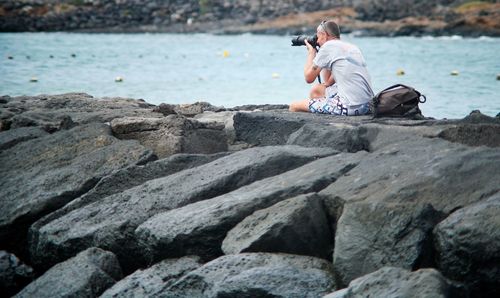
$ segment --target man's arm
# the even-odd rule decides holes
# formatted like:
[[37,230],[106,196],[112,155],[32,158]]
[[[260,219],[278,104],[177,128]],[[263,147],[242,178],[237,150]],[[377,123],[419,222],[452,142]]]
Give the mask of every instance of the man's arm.
[[327,69],[323,69],[322,72],[322,74],[323,84],[328,87],[329,86],[333,85],[335,82],[335,80],[333,76],[331,71]]
[[304,68],[304,76],[307,83],[313,83],[318,75],[320,74],[321,70],[318,66],[314,65],[313,61],[316,55],[316,49],[313,47],[305,40],[305,42],[308,52],[308,54]]

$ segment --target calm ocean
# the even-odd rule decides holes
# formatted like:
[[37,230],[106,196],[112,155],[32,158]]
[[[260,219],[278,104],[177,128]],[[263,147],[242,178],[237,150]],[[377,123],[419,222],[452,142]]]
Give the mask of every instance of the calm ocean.
[[[97,97],[114,96],[141,98],[153,104],[166,103],[191,103],[197,101],[207,101],[215,105],[230,107],[245,104],[288,103],[293,100],[304,99],[307,95],[310,87],[303,81],[303,66],[306,54],[305,47],[290,47],[290,36],[233,35],[223,36],[203,34],[186,35],[168,34],[85,34],[63,33],[2,33],[0,37],[0,95],[23,95],[56,94],[70,92],[85,92]],[[500,80],[496,80],[500,72],[500,38],[423,37],[373,38],[366,37],[344,36],[343,38],[358,45],[364,53],[376,92],[394,83],[404,83],[414,87],[426,95],[429,101],[421,106],[425,116],[440,118],[462,118],[472,110],[479,109],[484,113],[493,116],[500,112]],[[396,75],[398,69],[404,70],[405,76]],[[115,77],[122,77],[124,82],[116,83]],[[31,77],[36,77],[38,82],[30,82]],[[457,70],[458,75],[450,75]]]

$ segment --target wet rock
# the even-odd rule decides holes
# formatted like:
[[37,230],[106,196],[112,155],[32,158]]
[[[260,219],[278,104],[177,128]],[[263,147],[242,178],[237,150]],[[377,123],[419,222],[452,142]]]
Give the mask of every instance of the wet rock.
[[53,267],[40,277],[26,287],[14,297],[95,297],[111,286],[118,280],[122,279],[122,272],[119,264],[116,258],[112,253],[96,248],[89,248],[70,259]]
[[146,269],[142,270],[138,270],[132,274],[126,277],[104,292],[100,297],[104,298],[113,297],[160,297],[166,289],[177,281],[186,274],[202,266],[197,257],[185,257],[178,259],[171,259],[165,260]]
[[298,130],[290,135],[286,144],[293,145],[298,145],[306,147],[327,147],[346,152],[355,152],[369,149],[369,142],[366,135],[367,131],[364,127],[359,127],[343,124],[333,124],[325,126],[320,126],[313,124],[306,124]]
[[437,252],[438,268],[449,278],[463,282],[471,288],[474,297],[494,297],[500,295],[500,269],[498,265],[500,258],[500,192],[489,198],[475,204],[467,206],[454,212],[434,229],[435,244]]
[[225,133],[220,129],[211,129],[194,120],[191,120],[179,115],[170,115],[163,118],[124,118],[116,119],[111,122],[111,126],[116,136],[121,139],[135,139],[145,146],[152,149],[159,158],[161,158],[178,153],[195,153],[206,154],[227,151],[227,139]]
[[333,246],[333,234],[330,230],[321,199],[313,193],[285,200],[268,208],[257,211],[247,217],[232,229],[228,233],[222,244],[222,249],[225,254],[235,254],[243,252],[278,252],[327,258],[331,257]]
[[338,285],[346,285],[354,279],[377,270],[385,266],[394,266],[413,270],[432,265],[432,230],[442,216],[433,209],[431,205],[408,203],[396,204],[359,202],[345,205],[342,215],[337,224],[333,262]]
[[372,297],[384,297],[388,298],[405,297],[460,297],[449,282],[441,273],[434,269],[421,269],[414,272],[400,268],[392,267],[384,267],[372,273],[358,278],[350,282],[349,287],[324,296],[324,298]]
[[41,137],[47,135],[47,132],[42,129],[38,127],[22,127],[24,128],[13,129],[6,131],[0,132],[0,150],[4,150],[12,147],[19,143],[32,139]]
[[34,272],[32,268],[28,266],[23,263],[13,254],[9,253],[6,251],[0,250],[0,291],[2,294],[2,296],[12,296],[33,280],[34,276]]
[[187,274],[165,291],[164,295],[168,297],[318,297],[329,292],[335,288],[333,279],[332,266],[328,261],[312,257],[282,254],[260,253],[247,253],[243,254],[231,255],[221,257]]
[[40,265],[49,264],[66,259],[77,252],[88,247],[97,246],[112,251],[118,255],[125,270],[134,270],[141,266],[145,254],[142,249],[138,249],[134,234],[134,230],[149,218],[161,212],[186,205],[197,201],[204,200],[229,192],[252,182],[296,168],[319,157],[327,156],[336,153],[332,150],[292,146],[270,147],[254,148],[238,152],[192,169],[185,170],[165,177],[152,180],[118,194],[112,195],[73,211],[39,228],[30,230],[30,251],[33,261]]
[[148,159],[152,153],[134,141],[120,141],[112,136],[108,126],[100,124],[90,124],[23,142],[10,149],[2,151],[0,155],[0,164],[2,164],[3,174],[0,178],[0,200],[2,207],[0,214],[0,239],[5,245],[9,243],[14,245],[26,234],[27,226],[44,215],[57,209],[91,189],[102,177],[109,174],[113,171]]
[[158,214],[139,226],[135,232],[140,243],[142,251],[153,260],[190,254],[198,255],[205,259],[212,259],[222,254],[221,245],[228,232],[247,216],[260,209],[266,208],[281,201],[301,194],[318,191],[356,166],[363,154],[354,154],[347,155],[341,154],[320,159],[298,168],[276,176],[267,178],[212,199],[198,202],[179,208]]
[[148,181],[167,176],[180,171],[196,167],[203,164],[208,163],[218,158],[228,155],[228,153],[219,153],[210,155],[190,154],[178,154],[162,159],[147,163],[144,165],[134,165],[118,170],[103,178],[97,183],[95,187],[80,197],[72,201],[63,207],[51,213],[34,223],[31,228],[36,230],[51,221],[79,208],[102,199],[106,197],[126,190],[142,184]]

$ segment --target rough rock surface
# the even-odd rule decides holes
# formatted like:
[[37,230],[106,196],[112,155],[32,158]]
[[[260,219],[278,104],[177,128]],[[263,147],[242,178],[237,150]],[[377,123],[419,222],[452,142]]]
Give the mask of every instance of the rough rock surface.
[[260,253],[241,254],[224,256],[212,261],[182,277],[179,281],[169,287],[165,293],[165,297],[301,297],[318,297],[329,292],[335,288],[333,280],[332,266],[328,261],[312,257],[282,254]]
[[16,239],[25,233],[23,229],[26,225],[30,224],[42,216],[61,207],[90,189],[104,176],[115,170],[147,160],[152,153],[135,141],[120,141],[112,136],[108,126],[94,123],[23,142],[8,150],[0,152],[0,162],[3,172],[0,178],[0,200],[2,207],[0,214],[0,241],[5,244]]
[[60,297],[95,297],[111,286],[118,280],[122,279],[122,272],[119,264],[114,254],[97,248],[89,248],[70,259],[53,267],[21,291],[14,297],[45,297],[49,298]]
[[433,228],[443,217],[428,204],[400,203],[402,204],[386,203],[359,202],[345,205],[341,216],[337,224],[335,239],[335,249],[333,261],[338,285],[346,285],[354,279],[377,270],[385,266],[392,266],[413,270],[432,265],[432,242],[431,237]]
[[104,298],[117,297],[161,297],[163,292],[170,286],[180,279],[184,275],[202,266],[197,257],[184,257],[179,259],[167,259],[144,270],[138,270],[132,274],[126,277],[104,292],[100,297]]
[[225,254],[234,254],[244,252],[279,252],[293,254],[313,256],[330,259],[333,247],[333,234],[330,230],[327,218],[323,207],[321,198],[316,195],[303,195],[283,201],[265,209],[259,210],[250,215],[229,231],[222,244],[222,249]]
[[323,297],[326,298],[340,298],[363,297],[384,297],[388,298],[407,297],[424,298],[433,297],[458,297],[452,286],[443,275],[434,269],[423,269],[413,272],[401,268],[391,267],[383,267],[377,271],[356,279],[351,282],[347,288],[337,291]]
[[227,151],[227,145],[228,141],[225,132],[221,129],[206,128],[203,124],[179,115],[170,115],[163,118],[149,118],[129,117],[114,119],[111,123],[112,130],[119,139],[133,139],[137,140],[143,145],[152,149],[159,158],[161,158],[178,153],[195,153],[206,154]]
[[42,129],[38,127],[22,127],[24,128],[12,129],[5,131],[0,131],[0,150],[8,149],[14,146],[19,143],[32,139],[41,137],[47,135],[48,133]]
[[257,210],[269,207],[277,202],[305,193],[316,192],[346,173],[356,165],[358,158],[364,154],[341,154],[320,159],[298,168],[274,177],[267,178],[212,199],[191,204],[156,215],[137,228],[136,233],[143,249],[149,257],[155,259],[190,254],[195,254],[207,259],[210,259],[222,254],[221,245],[227,233],[240,221]]
[[434,233],[438,264],[438,268],[442,271],[444,275],[452,279],[464,282],[470,287],[475,296],[494,297],[500,295],[500,269],[499,265],[500,257],[500,193],[485,200],[458,210],[453,213],[436,227]]
[[23,263],[13,254],[9,253],[6,251],[0,250],[0,290],[1,296],[12,296],[25,286],[31,282],[34,277],[34,272],[32,268]]
[[158,213],[226,193],[257,180],[293,169],[317,158],[334,154],[334,150],[311,148],[304,148],[296,146],[283,146],[281,147],[270,147],[254,148],[238,152],[198,167],[182,171],[169,176],[152,180],[118,194],[112,195],[73,211],[35,230],[30,231],[30,252],[34,260],[39,264],[49,264],[63,260],[87,247],[97,246],[114,252],[122,260],[126,259],[133,270],[140,266],[142,250],[138,250],[134,234],[136,227]]

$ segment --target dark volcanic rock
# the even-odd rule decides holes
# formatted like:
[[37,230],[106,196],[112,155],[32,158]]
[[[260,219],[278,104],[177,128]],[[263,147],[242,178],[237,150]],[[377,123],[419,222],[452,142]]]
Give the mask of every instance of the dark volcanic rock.
[[152,153],[134,141],[120,141],[112,136],[108,126],[101,124],[90,124],[23,142],[8,150],[0,152],[0,162],[3,172],[0,178],[0,200],[2,207],[0,214],[0,240],[4,246],[8,243],[13,244],[25,235],[27,226],[42,216],[59,208],[87,191],[97,183],[99,179],[115,170],[147,160]]
[[0,253],[0,290],[1,296],[12,296],[32,281],[34,277],[34,273],[32,268],[24,264],[14,255],[2,250]]
[[145,254],[154,260],[189,254],[195,254],[207,259],[213,258],[222,254],[221,245],[227,233],[242,220],[257,210],[269,207],[278,202],[301,194],[318,191],[356,166],[363,154],[342,154],[323,158],[277,176],[264,179],[221,196],[192,204],[156,215],[137,228],[136,233]]
[[177,154],[167,158],[148,163],[144,165],[136,165],[118,170],[103,178],[88,192],[59,209],[42,218],[32,225],[32,229],[37,229],[53,220],[62,216],[73,210],[77,209],[111,195],[122,192],[126,190],[142,184],[148,181],[167,176],[180,171],[198,166],[212,161],[218,158],[228,155],[228,153],[219,153],[210,155],[190,154]]
[[354,279],[377,270],[385,266],[394,266],[413,270],[427,266],[432,265],[432,230],[442,217],[428,204],[404,203],[400,204],[382,203],[369,203],[362,202],[346,204],[337,225],[334,256],[333,262],[338,285],[346,285]]
[[89,248],[70,259],[62,263],[56,265],[21,291],[14,297],[45,297],[49,298],[60,297],[95,297],[111,286],[118,280],[122,279],[122,272],[119,264],[114,254],[97,248]]
[[97,246],[115,252],[123,263],[124,269],[136,269],[141,265],[142,249],[138,249],[134,234],[136,227],[158,213],[226,193],[257,180],[284,172],[300,166],[317,158],[334,154],[334,150],[311,148],[304,148],[296,146],[284,146],[280,147],[270,147],[254,148],[238,152],[198,167],[182,171],[169,176],[152,180],[140,185],[77,209],[39,228],[30,230],[30,251],[33,261],[39,264],[50,264],[65,259],[88,247]]
[[332,124],[331,125],[323,126],[312,124],[305,124],[302,128],[291,134],[287,142],[290,145],[298,145],[306,147],[329,147],[340,151],[355,152],[362,150],[368,150],[369,146],[369,142],[366,135],[367,131],[364,127],[361,127],[344,124]]
[[197,257],[185,257],[178,259],[171,259],[165,260],[145,270],[138,270],[115,284],[115,285],[103,293],[100,297],[104,298],[117,297],[161,297],[164,291],[186,274],[202,266]]
[[225,133],[222,128],[218,129],[208,128],[195,120],[189,119],[179,115],[170,115],[163,118],[142,118],[134,117],[114,119],[111,123],[112,129],[116,136],[121,139],[135,139],[145,146],[152,149],[158,157],[162,158],[177,153],[197,153],[206,154],[227,151],[227,145],[228,141]]
[[325,296],[323,298],[340,298],[363,297],[382,297],[387,298],[410,297],[419,297],[424,298],[433,297],[458,297],[454,288],[444,276],[434,269],[423,269],[413,272],[400,268],[390,267],[384,267],[377,271],[354,280],[350,283],[348,287]]
[[231,230],[228,233],[222,244],[222,249],[225,254],[234,254],[244,252],[278,252],[329,258],[333,249],[333,234],[330,230],[321,199],[315,194],[300,196],[283,201],[268,208],[257,211],[246,218]]
[[242,254],[223,256],[187,274],[176,283],[167,289],[163,296],[168,297],[284,297],[318,297],[331,291],[336,288],[333,280],[332,265],[327,261],[313,257],[282,254],[260,253],[247,253]]
[[24,128],[11,129],[7,131],[0,132],[0,150],[4,150],[12,147],[19,143],[32,139],[41,137],[49,134],[44,130],[38,127],[22,127]]
[[497,297],[500,293],[500,192],[488,199],[456,211],[438,225],[434,231],[437,254],[438,268],[449,278],[461,281],[470,286],[474,297]]

